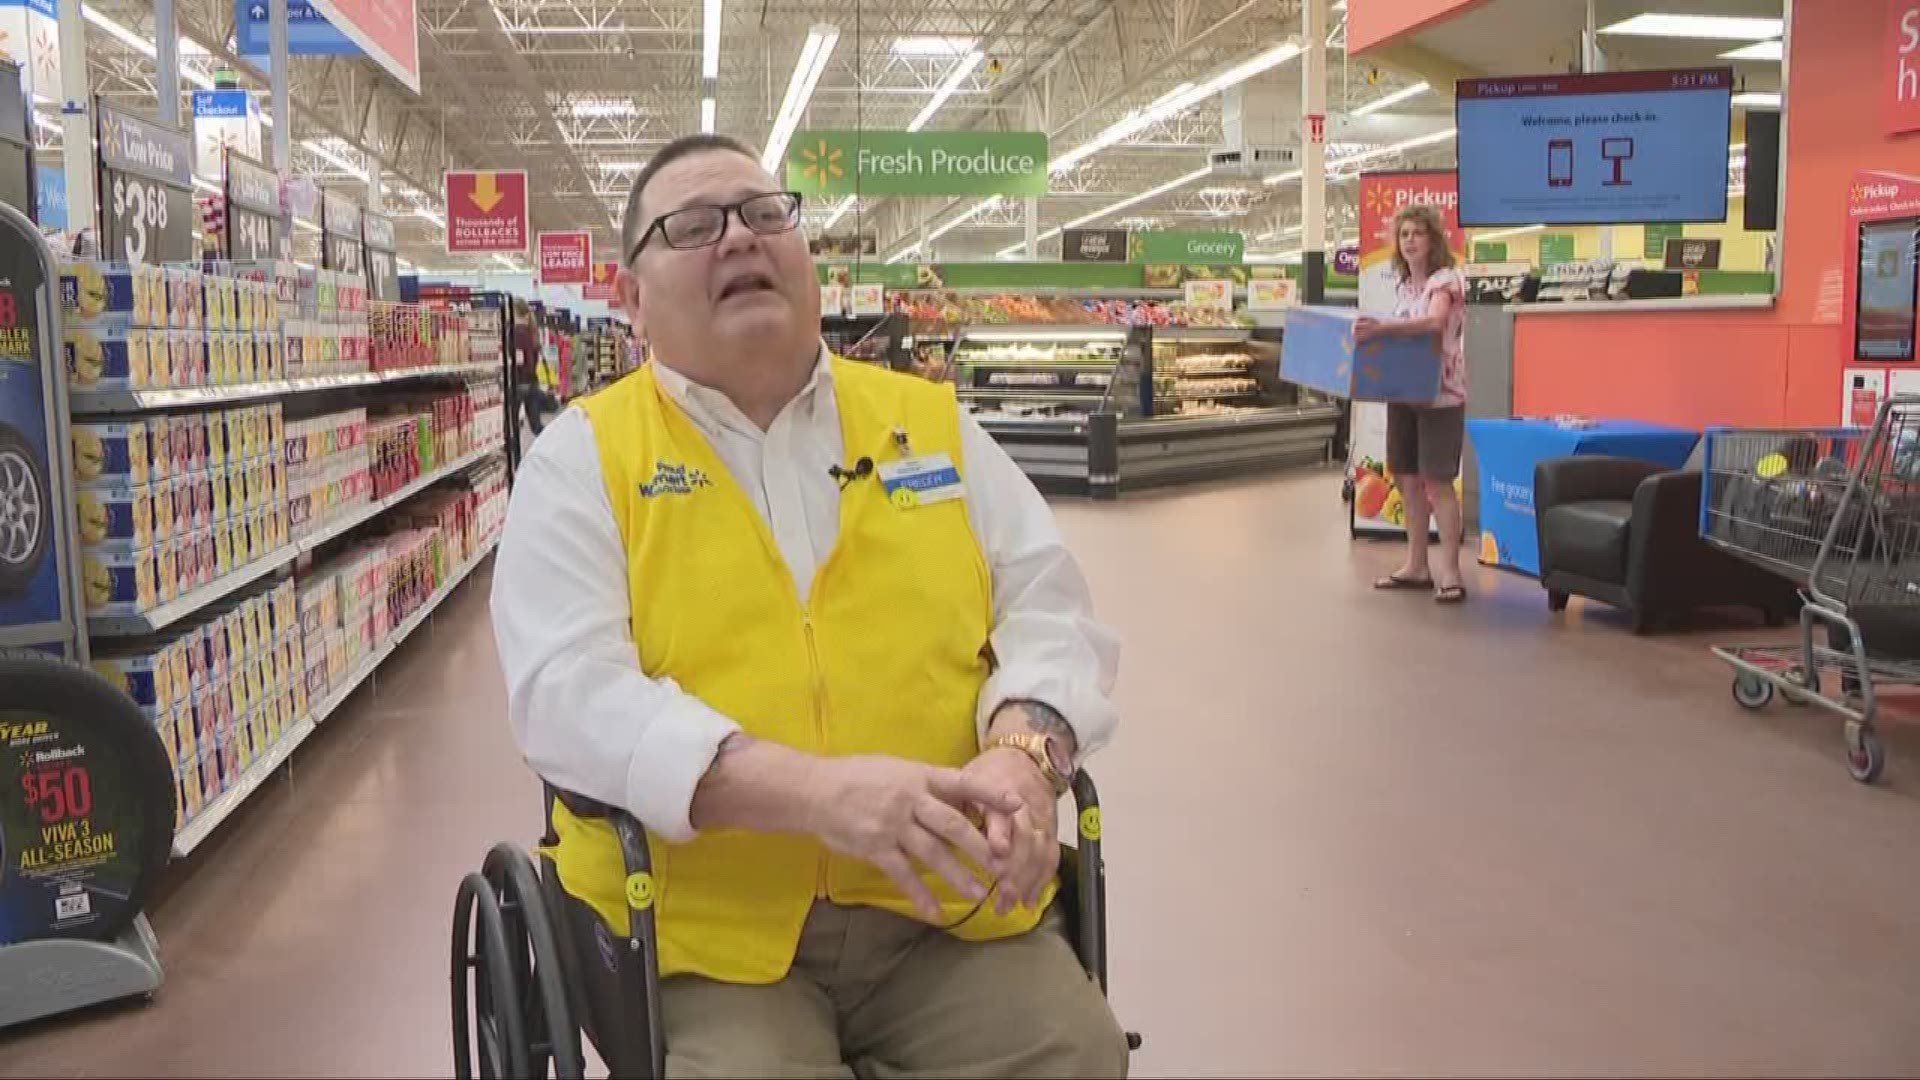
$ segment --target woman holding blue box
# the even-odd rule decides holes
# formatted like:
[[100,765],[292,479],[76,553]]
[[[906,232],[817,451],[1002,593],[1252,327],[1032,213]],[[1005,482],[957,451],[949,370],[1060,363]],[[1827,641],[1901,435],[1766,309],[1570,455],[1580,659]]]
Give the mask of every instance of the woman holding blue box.
[[[1357,343],[1381,336],[1438,335],[1442,360],[1441,395],[1430,405],[1388,404],[1387,465],[1401,489],[1406,509],[1407,559],[1400,569],[1374,583],[1377,589],[1433,589],[1436,602],[1455,605],[1466,599],[1460,556],[1463,528],[1461,500],[1454,484],[1460,473],[1468,379],[1464,352],[1465,292],[1439,212],[1429,205],[1404,206],[1394,217],[1395,252],[1392,259],[1398,280],[1393,316],[1386,318],[1360,317],[1354,325]],[[1430,558],[1429,514],[1437,528],[1441,544],[1437,565]]]

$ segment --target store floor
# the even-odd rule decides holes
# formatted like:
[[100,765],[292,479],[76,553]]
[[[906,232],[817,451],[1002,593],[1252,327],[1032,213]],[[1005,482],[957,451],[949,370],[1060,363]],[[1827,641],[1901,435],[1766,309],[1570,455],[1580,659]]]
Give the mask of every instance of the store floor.
[[[1333,473],[1309,472],[1060,510],[1096,586],[1103,615],[1124,633],[1122,739],[1093,763],[1106,803],[1114,1000],[1124,1022],[1147,1035],[1135,1075],[1318,1073],[1913,1074],[1920,1056],[1920,737],[1894,730],[1886,783],[1866,789],[1845,776],[1837,726],[1800,710],[1743,713],[1706,644],[1752,634],[1740,625],[1642,641],[1610,616],[1576,607],[1567,625],[1548,615],[1536,584],[1475,571],[1470,605],[1444,610],[1420,595],[1370,593],[1365,583],[1391,565],[1390,547],[1347,543]],[[508,741],[481,577],[296,759],[294,770],[221,831],[155,913],[169,980],[157,1001],[0,1038],[0,1074],[445,1075],[448,1071],[447,930],[454,885],[496,839],[533,836],[538,797]]]

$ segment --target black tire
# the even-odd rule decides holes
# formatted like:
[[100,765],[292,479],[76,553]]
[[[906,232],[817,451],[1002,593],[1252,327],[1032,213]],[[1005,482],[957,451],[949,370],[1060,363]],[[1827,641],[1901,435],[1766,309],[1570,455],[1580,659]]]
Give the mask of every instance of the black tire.
[[1886,764],[1886,750],[1876,731],[1872,727],[1853,722],[1847,726],[1847,765],[1850,776],[1860,783],[1869,784],[1875,783],[1880,777]]
[[[12,939],[65,938],[106,941],[123,934],[142,911],[171,854],[175,816],[175,787],[169,757],[157,731],[128,696],[98,673],[44,653],[26,650],[0,650],[0,700],[6,712],[0,719],[0,896],[10,896],[10,916],[25,920],[31,889],[52,888],[63,902],[88,909],[68,916],[50,898],[47,911],[66,917],[0,927]],[[41,885],[22,858],[29,846],[47,846],[40,828],[54,824],[73,826],[69,841],[112,838],[113,852],[90,869]],[[60,790],[29,806],[25,796],[31,773],[51,784],[49,765],[62,765]],[[90,809],[68,814],[57,824],[42,817],[41,811],[55,812],[50,802],[69,810],[82,793]]]
[[1570,595],[1565,591],[1549,590],[1547,594],[1548,610],[1553,613],[1560,613],[1565,611],[1569,605]]
[[527,855],[518,846],[503,842],[489,852],[482,871],[499,896],[531,1061],[530,1075],[547,1076],[549,1062],[556,1080],[578,1080],[584,1076],[580,1029],[571,1009],[566,972],[556,927],[546,908],[541,882]]
[[452,940],[452,1011],[455,1078],[463,1080],[532,1076],[520,1010],[495,1004],[515,1002],[512,961],[498,896],[482,874],[470,873],[461,882],[457,898]]
[[49,548],[56,517],[47,471],[37,449],[16,429],[0,423],[0,597],[22,593],[37,574]]

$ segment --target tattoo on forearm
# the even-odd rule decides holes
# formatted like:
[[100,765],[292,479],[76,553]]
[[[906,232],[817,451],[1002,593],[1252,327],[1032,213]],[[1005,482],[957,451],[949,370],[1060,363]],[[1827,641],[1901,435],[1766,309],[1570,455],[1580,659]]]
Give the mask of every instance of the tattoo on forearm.
[[1008,703],[1023,709],[1033,730],[1040,734],[1067,739],[1074,738],[1074,731],[1064,716],[1057,710],[1045,703],[1033,700],[1018,700]]

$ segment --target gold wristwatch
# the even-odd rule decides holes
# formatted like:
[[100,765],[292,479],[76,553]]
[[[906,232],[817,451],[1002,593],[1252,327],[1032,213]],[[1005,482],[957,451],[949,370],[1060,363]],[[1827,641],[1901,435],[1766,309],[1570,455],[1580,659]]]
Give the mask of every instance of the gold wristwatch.
[[1058,744],[1049,736],[1035,732],[1017,732],[997,736],[988,743],[986,750],[1008,747],[1020,750],[1032,758],[1042,771],[1057,798],[1065,794],[1071,786],[1071,762],[1067,763],[1065,772],[1059,760],[1065,756]]

